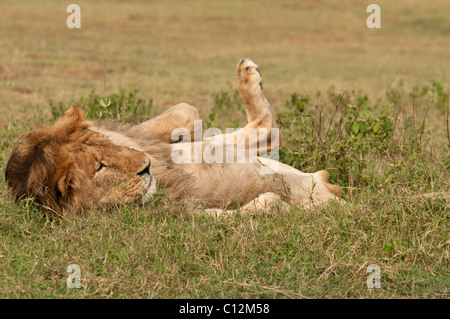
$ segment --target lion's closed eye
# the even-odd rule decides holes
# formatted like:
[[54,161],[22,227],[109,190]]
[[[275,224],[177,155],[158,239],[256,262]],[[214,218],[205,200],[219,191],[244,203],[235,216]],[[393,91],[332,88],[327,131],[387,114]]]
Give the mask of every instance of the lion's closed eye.
[[106,165],[100,162],[99,164],[98,162],[98,165],[96,169],[96,172],[98,172],[105,168],[106,167],[107,167]]

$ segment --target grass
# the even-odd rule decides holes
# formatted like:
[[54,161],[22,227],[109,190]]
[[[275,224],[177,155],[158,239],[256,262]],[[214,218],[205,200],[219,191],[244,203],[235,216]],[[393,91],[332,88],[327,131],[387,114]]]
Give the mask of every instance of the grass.
[[[260,65],[265,78],[264,87],[282,127],[284,145],[280,151],[281,160],[304,171],[328,169],[334,182],[343,185],[347,206],[332,205],[307,212],[295,207],[291,211],[215,218],[169,210],[158,197],[150,207],[123,206],[109,211],[97,211],[68,220],[43,216],[30,201],[13,202],[0,174],[0,298],[450,298],[449,227],[450,158],[447,121],[448,117],[449,59],[447,1],[438,1],[431,5],[421,1],[398,2],[378,1],[382,11],[382,29],[370,30],[365,27],[365,6],[350,2],[266,2],[226,1],[213,6],[203,0],[163,2],[77,2],[82,10],[82,30],[68,30],[64,24],[68,15],[57,1],[27,2],[26,7],[7,0],[1,6],[8,14],[0,22],[0,90],[2,101],[0,120],[0,165],[3,171],[14,141],[38,121],[53,121],[72,101],[89,110],[89,119],[109,118],[136,123],[180,101],[198,106],[206,127],[241,127],[246,119],[234,83],[234,64],[243,56],[253,57]],[[67,265],[78,264],[81,269],[81,289],[67,289]],[[367,267],[373,263],[381,268],[381,289],[367,289]],[[106,90],[103,74],[106,58]]]
[[[400,298],[404,297],[437,298],[448,297],[448,258],[445,254],[445,202],[438,199],[422,200],[403,198],[397,201],[395,210],[385,199],[391,199],[384,192],[376,203],[359,198],[357,207],[344,209],[336,207],[318,210],[308,214],[295,210],[285,214],[263,214],[249,217],[238,215],[227,221],[189,215],[153,214],[151,212],[128,207],[111,215],[92,215],[87,218],[65,222],[43,220],[33,208],[25,212],[22,206],[6,210],[7,214],[2,217],[2,232],[7,231],[2,240],[2,283],[3,296],[11,298],[175,298]],[[366,267],[374,263],[381,267],[382,289],[369,290],[366,286]],[[72,263],[80,264],[82,289],[68,289],[66,267]]]
[[[391,118],[392,113],[378,112],[363,97],[355,100],[365,101],[357,113],[354,107],[346,122],[354,124],[359,122],[358,131],[340,121],[330,121],[330,137],[323,145],[343,145],[336,130],[343,125],[350,133],[347,138],[346,161],[341,162],[342,156],[317,142],[318,133],[307,123],[313,118],[310,110],[319,107],[310,103],[312,97],[299,98],[295,92],[286,103],[285,111],[278,115],[285,143],[280,152],[283,160],[292,164],[322,168],[337,164],[332,177],[343,185],[348,204],[323,207],[308,212],[296,207],[285,213],[275,211],[263,214],[247,215],[238,214],[225,218],[215,218],[169,210],[157,196],[151,206],[145,208],[129,205],[106,211],[96,211],[70,220],[46,217],[29,201],[13,202],[3,184],[0,248],[2,295],[9,298],[449,298],[449,272],[449,195],[448,154],[444,151],[433,153],[423,142],[417,146],[413,130],[381,125],[375,133],[376,124]],[[149,105],[134,92],[114,94],[103,98],[93,93],[77,102],[90,104],[90,118],[118,118],[128,122],[140,117],[137,105]],[[234,92],[221,92],[215,95],[215,103],[208,119],[212,125],[219,115],[238,124],[240,117],[234,114],[241,107]],[[82,289],[67,289],[68,264],[80,264]],[[381,270],[381,289],[367,289],[367,266],[377,264]],[[306,153],[317,154],[315,158],[305,157],[295,137],[301,132],[302,146],[312,148]],[[9,151],[14,127],[4,133],[4,149]],[[59,114],[64,104],[51,102],[50,107],[55,115]],[[369,159],[377,164],[361,166],[362,158]],[[379,152],[371,152],[378,145],[386,146]],[[367,135],[358,134],[366,124]],[[111,111],[101,101],[110,101]],[[329,100],[337,97],[330,91]],[[396,130],[403,138],[397,139]],[[128,107],[121,113],[123,104]]]

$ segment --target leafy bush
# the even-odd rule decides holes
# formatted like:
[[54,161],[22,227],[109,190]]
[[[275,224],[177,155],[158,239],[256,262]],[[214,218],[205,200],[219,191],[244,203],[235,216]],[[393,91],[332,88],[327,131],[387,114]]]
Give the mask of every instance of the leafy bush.
[[[143,120],[148,119],[153,110],[153,99],[142,99],[137,96],[138,90],[133,90],[126,92],[122,89],[117,93],[111,94],[107,96],[101,96],[93,89],[88,97],[82,97],[77,101],[72,102],[87,111],[87,119],[109,119],[116,120],[127,123],[137,123]],[[49,100],[49,104],[53,117],[56,118],[62,115],[67,110],[68,105],[62,102],[56,103],[52,100]]]
[[[302,171],[316,171],[322,169],[330,170],[332,181],[352,187],[378,186],[382,183],[387,183],[420,179],[434,173],[430,166],[434,163],[431,152],[425,149],[422,139],[428,108],[419,126],[416,122],[413,104],[413,114],[408,114],[403,110],[403,127],[399,127],[400,109],[391,104],[386,107],[376,104],[370,105],[366,94],[344,92],[336,95],[333,87],[328,91],[323,104],[333,103],[332,111],[327,113],[323,110],[326,106],[313,103],[313,97],[294,93],[287,102],[284,110],[277,115],[283,138],[283,144],[280,149],[280,160],[293,166]],[[423,89],[419,92],[434,92],[430,98],[440,104],[443,99],[441,87],[433,82],[434,91]],[[404,97],[397,91],[389,91],[390,100],[405,106]],[[448,155],[442,162],[448,167]],[[322,100],[320,92],[316,95]],[[423,98],[425,94],[418,96]]]

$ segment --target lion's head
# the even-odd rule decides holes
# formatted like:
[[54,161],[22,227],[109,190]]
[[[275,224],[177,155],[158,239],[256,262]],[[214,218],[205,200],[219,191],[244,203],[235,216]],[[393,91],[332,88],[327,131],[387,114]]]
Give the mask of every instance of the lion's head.
[[6,167],[5,176],[8,185],[17,199],[28,197],[62,215],[69,213],[80,207],[91,208],[109,203],[124,203],[135,202],[144,203],[149,200],[156,188],[156,183],[150,171],[150,159],[145,153],[123,146],[115,145],[104,136],[89,129],[91,123],[83,122],[84,114],[82,110],[73,105],[53,126],[42,126],[23,135],[19,142],[14,148]]

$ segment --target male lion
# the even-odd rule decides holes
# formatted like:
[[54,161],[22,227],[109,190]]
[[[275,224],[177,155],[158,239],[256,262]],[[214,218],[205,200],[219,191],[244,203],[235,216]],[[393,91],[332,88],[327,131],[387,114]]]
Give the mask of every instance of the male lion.
[[[278,161],[261,156],[279,147],[280,139],[270,106],[262,91],[262,78],[257,65],[249,59],[242,59],[237,65],[238,87],[246,109],[248,125],[232,134],[217,135],[208,139],[195,139],[195,121],[200,119],[197,110],[188,104],[178,104],[160,115],[135,126],[127,126],[109,123],[94,124],[84,121],[84,112],[74,105],[52,126],[41,126],[23,135],[13,150],[7,165],[5,174],[8,185],[17,199],[29,197],[60,215],[68,215],[83,207],[92,208],[113,203],[148,203],[157,187],[166,191],[170,198],[185,201],[191,209],[215,214],[228,213],[238,208],[244,211],[267,210],[272,206],[294,204],[310,207],[342,196],[339,186],[328,184],[328,174],[325,170],[314,173],[303,173]],[[173,155],[200,149],[200,156],[208,146],[218,161],[205,160],[177,161]],[[237,161],[235,154],[243,143],[245,161]],[[176,129],[181,129],[183,137],[177,140]],[[266,134],[270,129],[276,134]]]

